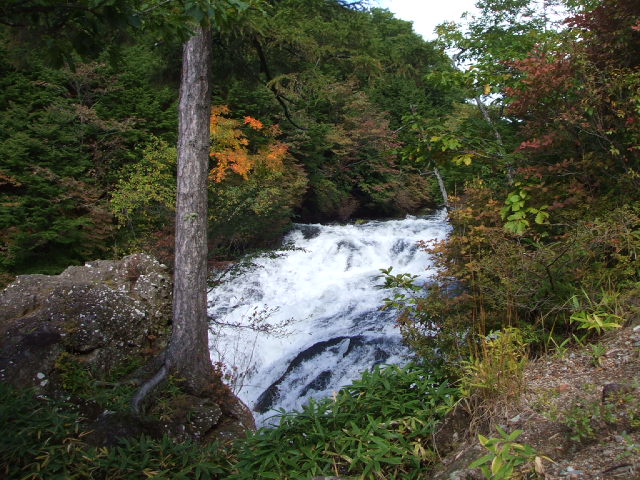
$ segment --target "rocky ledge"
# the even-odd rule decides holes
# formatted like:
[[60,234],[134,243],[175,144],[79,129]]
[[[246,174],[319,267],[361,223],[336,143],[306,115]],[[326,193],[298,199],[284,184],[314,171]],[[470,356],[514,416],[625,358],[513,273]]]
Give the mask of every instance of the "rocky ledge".
[[[76,402],[93,430],[95,443],[110,443],[117,437],[146,433],[156,437],[166,433],[179,440],[189,438],[205,441],[241,435],[248,428],[255,428],[251,413],[242,402],[222,387],[217,398],[200,399],[179,393],[178,398],[165,398],[161,419],[136,418],[126,412],[113,413],[92,399],[80,398],[69,384],[68,366],[72,365],[88,373],[90,381],[104,384],[113,381],[113,372],[134,361],[143,365],[162,351],[167,343],[171,328],[171,278],[166,267],[147,254],[133,254],[118,261],[100,260],[69,268],[59,275],[21,275],[0,294],[0,380],[20,388],[33,388],[39,393],[54,396],[64,396]],[[118,381],[134,385],[140,382],[145,370],[141,368]]]

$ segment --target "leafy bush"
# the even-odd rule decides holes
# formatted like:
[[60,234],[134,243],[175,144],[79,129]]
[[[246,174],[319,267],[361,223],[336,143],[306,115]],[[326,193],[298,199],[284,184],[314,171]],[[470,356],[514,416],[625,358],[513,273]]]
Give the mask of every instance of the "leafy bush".
[[514,442],[524,431],[518,430],[508,433],[501,428],[497,427],[500,437],[487,437],[479,435],[480,444],[490,452],[469,464],[469,468],[480,467],[485,479],[490,480],[509,480],[522,477],[516,477],[518,471],[542,473],[542,458],[550,460],[546,457],[538,457],[535,450],[529,445]]
[[559,420],[570,429],[569,438],[577,442],[589,441],[598,438],[603,430],[610,430],[614,426],[620,431],[632,431],[640,428],[640,400],[632,390],[623,390],[603,398],[587,399],[580,397],[576,398],[569,406],[560,412]]
[[225,478],[229,470],[229,460],[217,444],[202,446],[191,442],[177,443],[167,437],[157,440],[145,437],[123,440],[116,446],[95,448],[83,441],[88,433],[82,419],[72,404],[42,396],[36,397],[32,391],[14,389],[0,382],[0,422],[3,426],[3,434],[0,438],[0,476],[7,479],[53,480],[71,478],[121,480],[154,478],[160,480],[189,479],[212,479]]
[[404,367],[390,366],[385,368],[376,367],[373,372],[365,372],[361,378],[329,399],[312,401],[299,412],[287,413],[281,412],[279,426],[272,429],[262,428],[242,444],[243,448],[238,453],[237,472],[228,478],[235,480],[265,478],[292,479],[318,475],[352,475],[362,478],[410,479],[419,477],[424,470],[436,461],[436,455],[430,448],[430,438],[438,421],[449,409],[453,403],[455,390],[445,382],[440,383],[429,376],[423,369],[413,366]]

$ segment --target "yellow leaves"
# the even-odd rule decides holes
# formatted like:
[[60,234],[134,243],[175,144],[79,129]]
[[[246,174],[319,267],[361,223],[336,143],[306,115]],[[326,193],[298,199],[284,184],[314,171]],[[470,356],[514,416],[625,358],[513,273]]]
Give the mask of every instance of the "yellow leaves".
[[468,153],[464,153],[466,154],[459,155],[453,158],[452,161],[457,165],[461,165],[463,164],[467,166],[471,165],[473,159],[473,155]]
[[[210,170],[209,179],[217,183],[222,182],[229,173],[233,173],[247,180],[250,173],[257,168],[263,167],[272,170],[279,170],[283,168],[283,162],[288,152],[288,147],[283,143],[274,141],[273,137],[280,132],[278,125],[265,128],[262,122],[250,116],[244,116],[242,121],[228,117],[230,110],[225,106],[214,106],[211,111],[211,149],[210,156],[217,164]],[[243,125],[259,132],[271,140],[267,145],[256,152],[252,152],[250,148],[250,140],[242,129]]]
[[489,95],[491,92],[491,85],[489,84],[485,84],[484,87],[483,94],[485,95]]

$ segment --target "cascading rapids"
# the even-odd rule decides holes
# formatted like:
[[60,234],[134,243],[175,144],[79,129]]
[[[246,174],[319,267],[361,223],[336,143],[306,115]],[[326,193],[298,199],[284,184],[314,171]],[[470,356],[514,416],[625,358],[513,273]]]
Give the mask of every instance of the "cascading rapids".
[[373,221],[359,225],[298,225],[284,240],[291,247],[274,255],[266,255],[253,260],[248,268],[212,289],[209,294],[209,315],[212,320],[210,343],[212,360],[225,363],[234,391],[253,409],[259,425],[278,408],[289,410],[298,408],[311,397],[325,397],[359,377],[359,373],[379,363],[404,363],[408,352],[394,323],[394,312],[378,310],[389,292],[375,287],[381,284],[380,269],[393,266],[394,273],[408,273],[420,276],[418,281],[426,281],[433,273],[428,255],[416,247],[419,240],[443,239],[449,230],[445,211],[426,217],[408,217],[403,220]]

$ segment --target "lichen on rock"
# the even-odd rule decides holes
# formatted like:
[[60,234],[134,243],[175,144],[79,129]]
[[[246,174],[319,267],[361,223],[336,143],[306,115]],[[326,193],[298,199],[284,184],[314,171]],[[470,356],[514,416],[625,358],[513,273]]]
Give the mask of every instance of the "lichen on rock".
[[[49,378],[53,372],[57,357],[64,352],[74,355],[98,374],[106,373],[126,358],[160,350],[164,347],[170,322],[171,304],[170,276],[165,267],[147,254],[135,254],[118,261],[95,261],[81,267],[73,266],[56,276],[36,275],[21,275],[0,294],[0,379],[21,387],[41,387],[42,380],[36,374],[42,373]],[[126,274],[130,264],[135,264],[139,274],[134,285]]]
[[[219,398],[180,397],[183,403],[174,398],[163,418],[154,418],[151,404],[147,418],[135,418],[125,408],[115,414],[94,397],[94,392],[126,387],[131,391],[146,375],[153,362],[145,369],[135,367],[160,358],[170,336],[172,307],[171,299],[172,285],[169,270],[150,255],[134,254],[119,260],[99,260],[68,268],[59,275],[21,275],[0,293],[0,380],[21,388],[33,388],[41,394],[71,396],[94,432],[87,438],[94,443],[107,445],[114,442],[113,435],[167,434],[179,441],[189,439],[199,441],[234,438],[255,427],[251,413],[241,401],[229,392]],[[129,371],[125,377],[113,379],[115,373]]]

